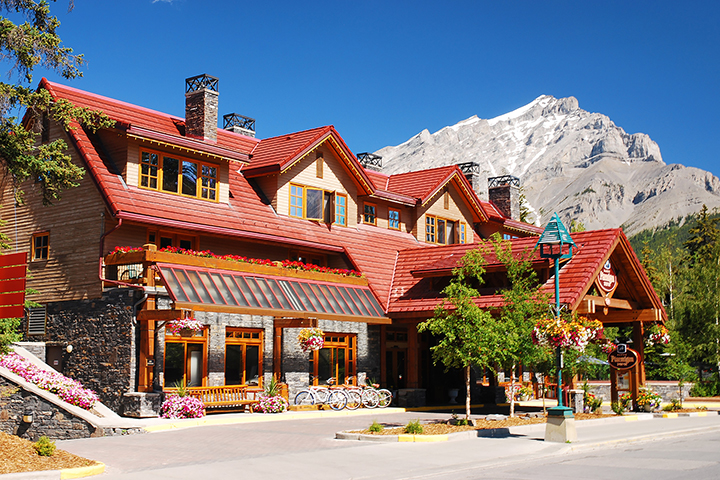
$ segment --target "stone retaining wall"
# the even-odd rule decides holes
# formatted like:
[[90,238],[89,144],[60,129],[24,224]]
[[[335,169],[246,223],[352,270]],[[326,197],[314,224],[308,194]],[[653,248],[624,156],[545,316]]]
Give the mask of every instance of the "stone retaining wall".
[[[27,391],[4,378],[0,377],[0,430],[6,433],[18,436],[36,442],[43,434],[53,440],[60,439],[70,439],[85,438],[93,436],[102,436],[105,432],[96,430],[91,424],[77,417],[70,412],[32,393]],[[33,420],[29,425],[21,420],[25,411],[32,412]]]

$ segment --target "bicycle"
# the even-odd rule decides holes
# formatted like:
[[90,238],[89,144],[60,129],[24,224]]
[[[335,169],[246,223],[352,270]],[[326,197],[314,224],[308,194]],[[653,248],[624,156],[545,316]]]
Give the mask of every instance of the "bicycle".
[[310,405],[321,404],[330,406],[330,408],[337,411],[345,408],[348,402],[348,397],[346,393],[339,389],[330,387],[335,379],[332,378],[327,380],[327,385],[310,385],[296,394],[294,401],[294,405]]

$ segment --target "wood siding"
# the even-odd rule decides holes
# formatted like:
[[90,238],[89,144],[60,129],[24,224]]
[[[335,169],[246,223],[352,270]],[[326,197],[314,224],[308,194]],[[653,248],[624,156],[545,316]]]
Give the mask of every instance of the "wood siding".
[[[348,227],[356,226],[358,209],[357,196],[357,188],[352,177],[347,172],[341,161],[336,158],[330,150],[324,146],[320,146],[319,148],[309,153],[293,167],[278,177],[276,211],[281,215],[289,215],[290,183],[322,189],[339,193],[347,194],[347,204],[346,208]],[[324,159],[323,178],[316,178],[316,153],[322,153]]]
[[425,235],[426,215],[432,215],[449,220],[462,222],[466,223],[467,238],[466,243],[473,243],[473,217],[472,212],[463,200],[463,196],[459,193],[451,182],[446,188],[449,193],[448,209],[445,208],[444,194],[445,190],[441,190],[423,207],[418,207],[419,215],[417,225],[413,232],[419,241],[425,242]]
[[[29,262],[27,286],[40,292],[35,295],[29,295],[29,299],[44,302],[66,300],[74,300],[99,297],[101,293],[98,277],[99,239],[102,233],[102,216],[105,211],[105,206],[92,178],[86,173],[79,186],[63,192],[61,199],[51,206],[42,206],[42,195],[38,184],[31,179],[20,186],[24,193],[24,204],[14,207],[12,188],[8,181],[3,182],[1,218],[5,221],[2,231],[10,237],[13,250],[30,252],[33,233],[49,231],[49,254],[47,260]],[[50,140],[60,137],[70,146],[67,151],[76,165],[84,165],[69,139],[56,123],[50,122]]]

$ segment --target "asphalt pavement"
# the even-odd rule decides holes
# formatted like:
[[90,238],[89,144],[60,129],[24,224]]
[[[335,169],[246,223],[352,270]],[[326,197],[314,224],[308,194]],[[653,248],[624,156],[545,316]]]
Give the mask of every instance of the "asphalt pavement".
[[405,412],[400,409],[381,410],[348,412],[298,412],[274,415],[252,414],[223,414],[207,416],[204,423],[188,421],[146,422],[153,432],[145,434],[63,441],[57,442],[59,447],[76,454],[106,463],[105,473],[95,478],[112,479],[170,479],[227,478],[362,479],[452,478],[452,471],[462,478],[477,478],[477,472],[496,469],[518,462],[545,462],[592,450],[601,450],[634,443],[659,442],[673,438],[720,431],[720,415],[713,411],[701,417],[656,418],[651,413],[576,422],[578,440],[569,444],[543,442],[545,424],[512,427],[507,436],[499,438],[452,437],[446,442],[422,443],[379,443],[334,439],[336,431],[365,428],[375,420],[381,423],[403,425],[416,418],[422,421],[448,420],[449,412]]

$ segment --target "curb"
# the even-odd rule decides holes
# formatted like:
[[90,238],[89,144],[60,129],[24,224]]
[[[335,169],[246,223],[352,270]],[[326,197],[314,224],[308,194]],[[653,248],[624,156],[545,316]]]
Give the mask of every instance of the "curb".
[[100,462],[96,462],[96,464],[84,467],[80,467],[57,470],[37,471],[21,472],[4,474],[0,475],[0,479],[5,480],[22,479],[55,480],[72,479],[88,477],[103,474],[106,467],[104,463]]
[[401,442],[412,443],[442,442],[475,438],[503,438],[511,436],[509,428],[497,428],[491,429],[471,430],[447,434],[435,435],[412,435],[408,434],[388,435],[375,435],[363,434],[346,431],[336,432],[335,439],[342,440],[395,443]]
[[223,418],[219,417],[211,418],[207,416],[199,419],[186,419],[154,425],[150,425],[143,427],[144,431],[150,433],[202,426],[223,425],[268,422],[291,420],[311,419],[333,417],[375,415],[402,413],[406,412],[406,408],[389,407],[382,409],[346,410],[339,411],[327,410],[323,410],[304,412],[288,412],[280,414],[250,414],[246,417]]

